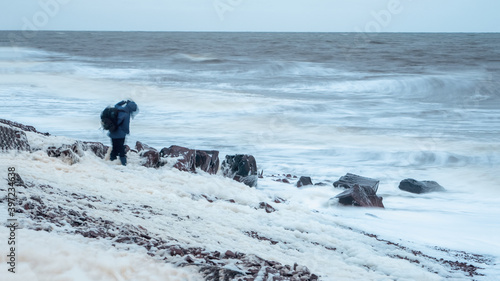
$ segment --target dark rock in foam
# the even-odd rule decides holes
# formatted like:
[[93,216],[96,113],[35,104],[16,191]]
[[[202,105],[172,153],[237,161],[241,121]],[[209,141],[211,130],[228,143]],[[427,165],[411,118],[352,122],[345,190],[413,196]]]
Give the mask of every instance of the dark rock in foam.
[[32,132],[43,135],[48,136],[51,134],[47,133],[42,133],[38,131],[32,126],[22,124],[8,120],[2,119],[0,119],[0,123],[2,123],[14,128],[17,128],[23,131],[28,132]]
[[84,142],[82,143],[82,147],[85,151],[89,151],[89,150],[95,154],[97,156],[102,159],[104,159],[106,155],[108,150],[110,147],[103,144],[99,142]]
[[196,159],[195,166],[200,169],[210,174],[216,174],[218,171],[220,162],[219,161],[219,151],[213,150],[209,151],[205,150],[196,150]]
[[335,196],[334,198],[338,198],[339,202],[344,205],[349,205],[365,207],[379,207],[384,208],[382,201],[382,197],[377,196],[376,193],[378,189],[379,184],[379,180],[374,179],[361,176],[349,173],[345,174],[347,175],[341,177],[339,180],[332,184],[336,187],[342,187],[347,188],[347,190]]
[[190,149],[189,148],[173,145],[168,148],[164,148],[159,152],[160,157],[165,158],[176,158],[175,163],[173,167],[178,169],[182,171],[187,171],[195,173],[197,168],[211,174],[216,174],[218,170],[219,166],[219,162],[218,151],[210,151]]
[[375,192],[371,187],[367,186],[360,186],[356,184],[351,188],[335,196],[334,198],[338,198],[340,203],[344,205],[349,205],[365,207],[379,207],[384,208],[382,201],[382,197],[377,196]]
[[298,187],[306,186],[309,185],[313,185],[312,180],[310,177],[301,176],[296,185]]
[[348,173],[344,176],[343,176],[337,181],[333,183],[334,187],[338,187],[351,188],[355,185],[363,186],[367,186],[371,188],[376,192],[377,192],[379,183],[379,180],[374,179],[361,176],[349,173]]
[[222,162],[221,168],[224,176],[227,177],[232,178],[237,181],[241,182],[251,187],[257,186],[258,175],[257,174],[257,166],[255,158],[251,155],[244,155],[241,154],[237,155],[226,155],[226,159]]
[[137,141],[135,146],[136,150],[139,154],[139,156],[142,158],[141,165],[150,168],[157,168],[161,166],[160,157],[160,153],[154,148],[142,143],[142,142]]
[[442,192],[447,190],[435,181],[418,181],[414,179],[406,179],[401,181],[399,185],[399,189],[409,192],[419,194],[433,192]]
[[25,133],[19,129],[13,127],[7,126],[0,126],[0,151],[14,150],[23,151],[31,151],[30,146],[27,137]]

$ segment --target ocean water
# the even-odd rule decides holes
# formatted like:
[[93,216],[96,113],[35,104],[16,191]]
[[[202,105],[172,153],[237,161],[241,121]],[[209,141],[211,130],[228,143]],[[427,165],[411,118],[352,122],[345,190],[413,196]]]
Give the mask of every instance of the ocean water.
[[125,98],[134,99],[142,110],[133,122],[132,133],[128,141],[132,146],[137,139],[159,148],[173,144],[203,149],[217,149],[231,154],[242,153],[254,154],[265,171],[323,176],[333,167],[346,166],[351,169],[364,167],[425,169],[431,167],[481,165],[489,167],[499,163],[497,142],[500,131],[500,49],[500,34],[414,34],[270,33],[147,33],[125,32],[52,32],[20,33],[4,31],[0,35],[0,94],[4,102],[2,117],[32,124],[43,131],[89,140],[109,141],[99,127],[99,112],[106,106]]
[[[380,179],[378,194],[384,198],[385,210],[371,210],[368,218],[365,210],[340,207],[328,200],[323,192],[293,195],[293,200],[320,212],[334,216],[345,224],[387,237],[499,257],[500,204],[500,34],[395,34],[315,33],[181,33],[109,32],[26,32],[0,31],[0,117],[34,126],[40,131],[82,140],[110,142],[100,127],[99,114],[104,107],[125,99],[134,99],[141,110],[132,122],[128,144],[133,147],[138,140],[158,148],[178,145],[199,149],[220,150],[222,158],[227,154],[252,154],[267,177],[259,183],[259,189],[269,191],[281,189],[283,184],[274,182],[272,175],[288,174],[312,177],[313,182],[327,182],[334,193],[332,182],[348,172]],[[406,178],[438,181],[449,192],[417,196],[400,191],[397,183]]]

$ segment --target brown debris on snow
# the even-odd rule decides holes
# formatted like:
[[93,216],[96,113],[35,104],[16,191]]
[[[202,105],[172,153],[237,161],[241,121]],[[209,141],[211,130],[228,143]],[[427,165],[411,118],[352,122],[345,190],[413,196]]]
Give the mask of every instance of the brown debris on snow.
[[[30,196],[25,192],[21,192],[27,196],[18,196],[19,211],[34,222],[29,228],[39,231],[45,231],[50,232],[59,227],[70,228],[70,233],[81,235],[89,239],[109,239],[115,244],[133,244],[146,248],[148,255],[181,266],[195,266],[199,268],[199,272],[205,276],[205,280],[245,280],[250,281],[262,277],[266,280],[319,280],[318,276],[312,273],[304,266],[295,265],[291,266],[263,259],[257,256],[228,250],[223,254],[217,251],[210,251],[200,248],[189,248],[180,246],[175,238],[169,237],[158,237],[140,225],[125,224],[117,223],[109,219],[90,216],[86,211],[59,205],[55,202],[51,202],[50,196],[66,196],[70,201],[77,200],[91,209],[95,208],[91,203],[104,202],[105,198],[74,193],[69,193],[47,185],[38,185],[30,183],[32,188],[42,191],[46,196]],[[146,219],[145,214],[151,215],[156,214],[152,207],[144,205],[134,206],[116,205],[116,212],[131,211],[138,217]],[[274,244],[278,243],[271,239],[259,236],[255,231],[246,235],[259,240],[267,240]],[[228,264],[236,265],[234,269],[226,268]],[[190,218],[182,218],[176,214],[172,214],[181,220]],[[267,210],[270,206],[264,203],[263,207]]]

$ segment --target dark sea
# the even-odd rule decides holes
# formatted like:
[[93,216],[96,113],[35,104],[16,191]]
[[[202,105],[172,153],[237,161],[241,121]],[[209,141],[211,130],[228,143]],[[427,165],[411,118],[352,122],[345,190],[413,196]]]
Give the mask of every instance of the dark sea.
[[[137,140],[159,149],[175,145],[198,149],[219,150],[221,159],[230,154],[252,154],[264,176],[257,188],[270,193],[285,188],[272,176],[287,174],[312,177],[313,183],[324,182],[326,187],[311,187],[296,197],[309,209],[314,209],[346,227],[362,227],[366,233],[375,233],[396,239],[406,239],[430,249],[438,246],[499,258],[500,196],[500,34],[373,33],[213,33],[151,32],[42,32],[0,31],[0,117],[33,126],[52,135],[110,144],[110,140],[100,126],[100,111],[124,99],[133,99],[141,109],[132,122],[127,144],[134,147]],[[380,180],[378,195],[383,197],[385,209],[379,210],[331,207],[325,194],[336,193],[331,183],[348,172]],[[407,178],[438,181],[448,192],[420,196],[399,190],[398,183]],[[497,261],[496,271],[487,275],[484,280],[500,272]]]
[[108,141],[106,134],[99,129],[99,112],[105,107],[125,98],[134,99],[142,110],[134,121],[128,144],[133,146],[137,139],[159,148],[174,144],[203,149],[217,149],[232,154],[239,153],[255,155],[262,169],[278,173],[300,173],[328,176],[333,166],[360,169],[367,166],[378,168],[405,167],[424,169],[429,167],[481,165],[499,166],[500,107],[500,34],[334,33],[224,33],[126,32],[30,32],[1,31],[0,36],[0,96],[4,102],[0,117],[30,124],[43,131],[86,140]]

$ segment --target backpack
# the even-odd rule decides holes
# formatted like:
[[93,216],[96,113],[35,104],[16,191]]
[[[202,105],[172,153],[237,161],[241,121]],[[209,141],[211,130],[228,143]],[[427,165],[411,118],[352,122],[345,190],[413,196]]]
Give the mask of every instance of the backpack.
[[118,114],[120,110],[115,107],[108,106],[102,111],[101,116],[101,125],[104,130],[108,130],[111,132],[117,131],[118,127]]

